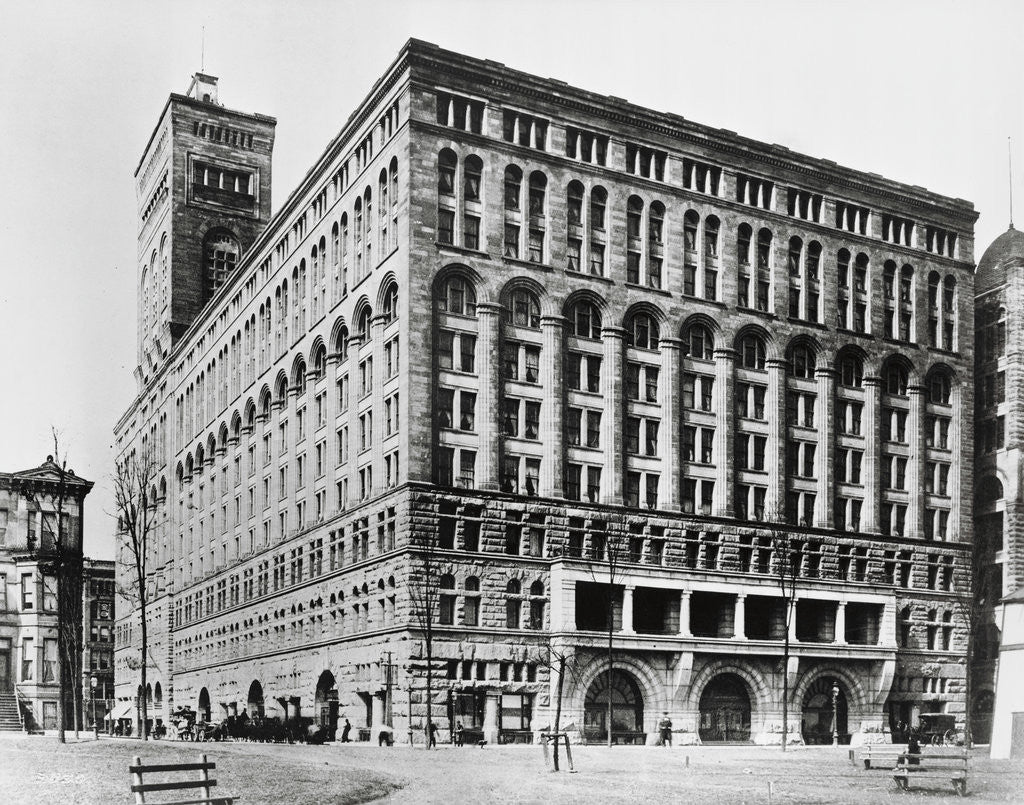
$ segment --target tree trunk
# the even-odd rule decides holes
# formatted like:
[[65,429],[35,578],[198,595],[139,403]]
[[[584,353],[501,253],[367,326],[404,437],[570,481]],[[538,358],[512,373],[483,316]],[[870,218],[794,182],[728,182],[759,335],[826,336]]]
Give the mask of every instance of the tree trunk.
[[148,721],[147,675],[148,638],[146,608],[146,600],[145,581],[140,578],[140,603],[141,625],[141,696],[141,714],[140,733],[144,740],[148,740],[149,736]]
[[[63,582],[61,557],[58,555],[54,574],[55,582],[57,586],[57,621],[58,659],[55,669],[58,685],[57,728],[57,742],[63,745],[66,741],[64,732],[65,728],[66,685],[62,658],[67,657],[65,598],[65,586]],[[60,519],[58,514],[58,524]]]
[[554,723],[554,735],[553,766],[555,772],[559,771],[559,740],[560,724],[563,696],[563,681],[566,662],[566,657],[563,655],[558,657],[557,668],[558,676],[556,694],[556,709]]
[[609,583],[609,610],[608,614],[609,622],[608,647],[608,664],[606,690],[607,700],[607,723],[606,727],[607,737],[607,745],[610,749],[613,745],[612,738],[612,726],[613,710],[612,687],[613,653],[613,629],[614,623],[613,618],[614,600],[612,592],[613,588]]
[[426,749],[430,750],[433,731],[432,714],[432,625],[431,618],[432,614],[429,610],[430,604],[428,600],[428,611],[426,621],[426,642],[425,640],[427,667],[426,702],[427,713],[426,718]]

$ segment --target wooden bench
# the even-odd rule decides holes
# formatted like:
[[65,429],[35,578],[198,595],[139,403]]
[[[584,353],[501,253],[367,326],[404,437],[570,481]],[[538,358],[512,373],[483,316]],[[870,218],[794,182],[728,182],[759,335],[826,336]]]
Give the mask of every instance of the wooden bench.
[[864,770],[877,769],[892,770],[896,765],[901,754],[906,753],[908,748],[906,744],[865,744],[860,749],[860,758],[864,765]]
[[[129,766],[129,772],[132,776],[131,791],[135,794],[135,805],[146,805],[146,792],[200,790],[203,798],[179,799],[171,801],[161,801],[155,805],[233,805],[234,797],[214,797],[209,790],[218,783],[209,777],[209,772],[216,768],[216,764],[207,760],[207,756],[203,754],[199,763],[153,764],[143,765],[140,757],[134,757],[133,765]],[[199,771],[199,778],[147,783],[143,782],[143,774],[181,772]]]
[[964,797],[967,792],[968,766],[968,757],[966,749],[955,754],[912,754],[904,752],[899,755],[893,774],[893,778],[898,788],[909,791],[910,779],[919,780],[923,778],[948,780],[952,785],[955,793]]

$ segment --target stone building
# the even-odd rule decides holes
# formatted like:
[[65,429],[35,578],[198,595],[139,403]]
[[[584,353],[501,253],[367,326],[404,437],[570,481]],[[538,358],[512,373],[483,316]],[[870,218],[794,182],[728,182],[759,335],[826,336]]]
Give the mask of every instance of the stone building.
[[[1024,429],[1021,407],[1024,378],[1024,319],[1019,309],[1024,299],[1024,234],[1011,226],[988,247],[978,263],[975,280],[976,318],[976,473],[975,528],[980,576],[976,591],[982,596],[973,654],[975,682],[972,709],[977,741],[988,741],[991,732],[993,756],[1008,756],[1015,710],[1020,723],[1016,729],[1017,753],[1024,753],[1024,703],[1015,692],[1021,659],[1019,649],[1021,592],[1024,587],[1024,518],[1021,513]],[[1003,650],[1015,656],[1004,659]],[[996,723],[991,722],[995,706]]]
[[[385,721],[410,732],[424,723],[428,668],[441,733],[457,721],[493,740],[523,740],[551,723],[556,690],[550,653],[568,655],[562,718],[583,738],[650,739],[664,710],[689,739],[779,741],[786,675],[792,738],[818,742],[839,735],[860,740],[931,710],[963,714],[965,628],[955,617],[955,597],[969,587],[973,487],[973,206],[969,203],[411,40],[273,216],[269,213],[273,120],[219,106],[214,77],[197,75],[188,96],[171,95],[136,172],[140,220],[138,395],[115,429],[120,455],[153,454],[160,469],[152,494],[161,527],[152,547],[151,681],[162,690],[157,717],[186,704],[214,718],[241,712],[349,720],[368,737]],[[115,667],[119,696],[137,693],[138,618],[120,609]],[[800,567],[793,618],[788,627],[775,568],[784,552]],[[607,675],[608,624],[614,645],[613,672]]]
[[97,722],[102,730],[105,716],[114,700],[114,681],[113,662],[114,628],[115,572],[113,561],[87,559],[83,562],[82,603],[82,683],[85,702],[83,724],[88,730]]
[[58,673],[75,682],[68,686],[64,721],[70,729],[75,710],[71,690],[79,681],[80,663],[74,648],[81,638],[81,587],[71,583],[65,591],[70,628],[65,639],[75,661],[61,652],[58,631],[58,587],[53,562],[58,543],[63,543],[62,553],[73,577],[77,577],[82,561],[83,511],[84,500],[94,484],[64,470],[50,457],[41,466],[21,472],[0,473],[0,729],[56,729],[60,696]]

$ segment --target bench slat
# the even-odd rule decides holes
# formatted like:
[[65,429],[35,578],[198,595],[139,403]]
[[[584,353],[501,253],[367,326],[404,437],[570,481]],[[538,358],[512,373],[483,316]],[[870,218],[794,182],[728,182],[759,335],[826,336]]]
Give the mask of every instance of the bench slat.
[[156,805],[233,805],[234,801],[238,797],[215,797],[217,798],[192,800],[178,800],[167,802],[161,802]]
[[216,762],[209,762],[205,763],[156,764],[152,765],[129,766],[128,771],[133,773],[168,772],[175,771],[193,771],[212,770],[216,768]]
[[137,792],[180,790],[198,788],[211,787],[216,785],[216,780],[211,779],[209,780],[190,780],[171,782],[148,783],[136,784],[131,785],[131,792]]

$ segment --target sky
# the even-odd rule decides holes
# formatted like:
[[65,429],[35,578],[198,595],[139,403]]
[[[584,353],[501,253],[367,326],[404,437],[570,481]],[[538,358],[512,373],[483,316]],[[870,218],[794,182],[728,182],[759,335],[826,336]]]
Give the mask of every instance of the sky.
[[599,92],[972,202],[979,212],[974,259],[1009,225],[1008,136],[1015,141],[1013,180],[1020,229],[1024,227],[1024,4],[1014,0],[842,2],[608,2],[601,0],[282,2],[38,1],[0,5],[0,471],[38,466],[52,450],[51,426],[57,429],[71,469],[97,484],[86,502],[86,553],[97,558],[113,557],[112,429],[135,395],[136,319],[136,207],[133,173],[169,93],[186,91],[191,74],[202,67],[220,78],[220,101],[230,108],[277,117],[272,203],[277,210],[409,37]]

